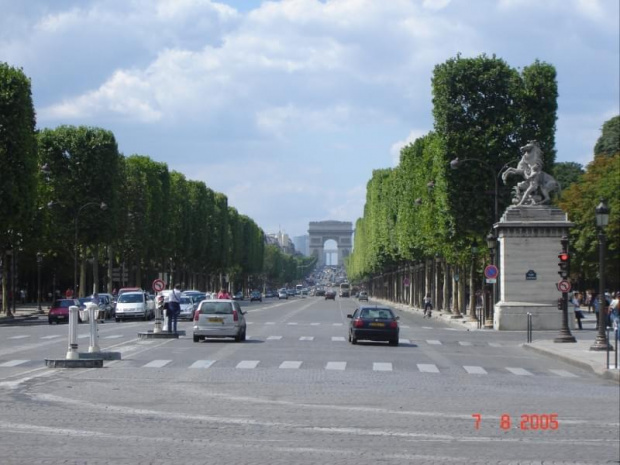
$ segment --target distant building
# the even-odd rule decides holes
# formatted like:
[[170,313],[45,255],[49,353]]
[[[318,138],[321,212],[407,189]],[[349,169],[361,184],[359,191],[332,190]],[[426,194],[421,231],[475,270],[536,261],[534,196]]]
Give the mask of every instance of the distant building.
[[295,255],[295,247],[288,234],[279,231],[278,233],[265,235],[269,238],[267,239],[268,243],[274,243],[278,245],[283,252],[291,255]]
[[301,236],[297,236],[293,238],[293,242],[296,250],[300,253],[305,256],[309,256],[309,235],[303,235]]

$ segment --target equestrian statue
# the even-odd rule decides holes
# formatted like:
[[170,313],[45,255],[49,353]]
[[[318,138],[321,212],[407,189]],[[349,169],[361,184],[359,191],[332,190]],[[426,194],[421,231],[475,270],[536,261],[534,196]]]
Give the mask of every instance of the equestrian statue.
[[542,171],[543,163],[542,152],[537,141],[532,140],[520,149],[522,156],[516,168],[511,167],[505,170],[502,174],[502,179],[505,185],[509,176],[516,175],[525,178],[513,188],[513,198],[512,203],[517,206],[546,204],[550,202],[550,193],[555,191],[560,192],[560,184],[550,175]]

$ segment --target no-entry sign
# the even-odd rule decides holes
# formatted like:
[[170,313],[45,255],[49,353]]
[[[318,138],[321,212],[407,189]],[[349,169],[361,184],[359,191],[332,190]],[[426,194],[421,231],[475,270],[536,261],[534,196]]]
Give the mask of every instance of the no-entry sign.
[[165,287],[165,284],[163,280],[159,279],[155,279],[152,284],[152,288],[154,292],[158,292],[162,291]]
[[563,280],[559,282],[558,281],[557,287],[560,292],[565,293],[570,292],[571,288],[571,284],[569,281]]

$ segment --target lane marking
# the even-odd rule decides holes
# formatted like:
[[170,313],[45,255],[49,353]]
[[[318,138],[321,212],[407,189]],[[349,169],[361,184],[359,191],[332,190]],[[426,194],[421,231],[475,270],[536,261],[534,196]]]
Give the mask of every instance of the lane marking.
[[492,347],[496,347],[501,348],[502,346],[503,345],[499,343],[495,343],[489,342],[488,345]]
[[122,335],[109,335],[111,336],[106,336],[102,338],[104,339],[116,339],[121,338],[124,336]]
[[374,362],[373,365],[373,371],[392,371],[392,363]]
[[214,360],[199,360],[195,362],[188,368],[195,368],[206,369],[212,366],[216,361]]
[[30,335],[17,335],[19,336],[14,336],[7,338],[10,339],[14,340],[17,339],[21,339],[30,337]]
[[557,369],[550,369],[549,371],[560,376],[565,377],[579,377],[579,376],[565,370]]
[[236,368],[241,369],[252,369],[256,368],[259,363],[259,361],[241,361],[241,362],[237,364]]
[[318,326],[321,324],[318,322],[313,322],[309,325],[314,326]]
[[343,323],[333,323],[332,326],[343,326]]
[[28,362],[31,360],[13,360],[11,361],[5,362],[0,364],[0,367],[14,367]]
[[326,370],[337,370],[342,371],[346,369],[347,362],[328,362],[325,367]]
[[331,340],[334,342],[345,342],[345,337],[341,336],[336,336],[331,338]]
[[442,345],[442,342],[438,340],[427,340],[426,342],[431,345]]
[[488,374],[486,370],[484,368],[477,366],[463,366],[463,367],[469,375],[470,374]]
[[472,343],[467,341],[459,341],[459,345],[464,346],[472,346]]
[[281,340],[282,338],[282,336],[271,336],[267,337],[267,340]]
[[534,375],[530,372],[522,368],[516,368],[506,367],[506,371],[507,370],[516,375],[521,376],[532,376]]
[[154,360],[150,362],[144,365],[143,364],[143,368],[160,368],[165,366],[171,362],[171,360]]
[[53,339],[61,337],[60,335],[51,335],[47,336],[41,337],[41,339]]
[[417,366],[420,372],[431,373],[439,373],[439,370],[436,365],[432,364],[417,364]]
[[314,337],[312,336],[303,336],[298,339],[301,341],[313,341],[314,339]]
[[288,322],[287,325],[291,325],[292,327],[292,325],[296,325],[299,323],[295,322]]
[[280,364],[279,368],[282,369],[299,369],[303,362],[299,361],[285,361]]
[[404,344],[409,344],[412,342],[408,339],[399,339],[399,343]]
[[266,322],[265,325],[275,325],[275,322]]

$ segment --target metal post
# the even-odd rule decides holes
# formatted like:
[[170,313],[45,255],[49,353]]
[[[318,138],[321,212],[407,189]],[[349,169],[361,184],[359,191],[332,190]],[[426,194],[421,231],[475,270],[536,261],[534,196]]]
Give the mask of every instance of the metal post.
[[90,328],[90,345],[88,351],[90,353],[99,353],[100,349],[98,343],[98,329],[97,320],[99,309],[98,305],[93,302],[89,302],[86,306],[88,313],[89,322]]
[[[577,342],[575,337],[571,333],[568,322],[568,293],[564,292],[562,294],[562,322],[561,326],[560,333],[554,340],[555,343],[573,342]],[[562,250],[563,253],[568,253],[568,241],[569,241],[567,236],[563,236],[561,240]]]
[[602,228],[600,228],[598,237],[599,239],[599,296],[598,294],[599,304],[598,333],[595,342],[589,349],[599,351],[604,350],[608,350],[609,343],[605,333],[607,316],[606,311],[606,305],[604,279],[604,268],[605,256],[606,238]]
[[37,307],[38,313],[43,313],[41,305],[41,274],[42,258],[42,254],[38,251],[36,256],[37,258]]
[[164,300],[163,294],[157,297],[157,302],[155,311],[154,326],[153,333],[162,333],[162,315]]
[[77,338],[78,317],[79,308],[76,306],[69,306],[69,339],[68,350],[66,356],[66,360],[75,360],[79,359],[78,347]]
[[528,312],[527,315],[527,343],[531,343],[532,341],[532,313]]

